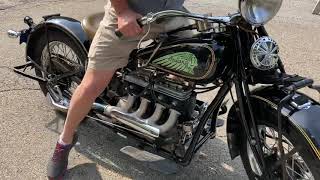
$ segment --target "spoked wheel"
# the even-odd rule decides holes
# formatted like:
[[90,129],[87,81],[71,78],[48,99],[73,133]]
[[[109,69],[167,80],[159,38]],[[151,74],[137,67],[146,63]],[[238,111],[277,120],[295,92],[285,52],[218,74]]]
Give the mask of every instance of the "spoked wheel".
[[[320,167],[320,160],[316,156],[310,145],[298,129],[293,125],[288,122],[283,131],[283,138],[282,143],[285,154],[296,152],[289,156],[285,163],[287,180],[316,180],[320,179],[320,172],[318,168]],[[258,111],[262,111],[265,113],[255,113],[258,123],[258,129],[264,155],[263,155],[267,167],[273,167],[280,158],[280,153],[278,143],[279,136],[278,136],[276,112],[268,112],[268,108],[263,108]],[[258,162],[244,133],[242,136],[242,142],[240,152],[242,161],[245,169],[250,180],[262,179],[263,172]],[[282,167],[280,164],[272,173],[271,179],[283,179]],[[296,150],[298,151],[291,151]]]
[[44,83],[40,82],[39,84],[43,93],[56,103],[55,106],[60,110],[67,110],[68,104],[69,106],[69,101],[76,87],[80,84],[81,80],[84,75],[86,66],[86,55],[79,47],[70,37],[63,33],[59,31],[49,31],[49,42],[47,42],[47,38],[44,36],[38,41],[37,46],[40,50],[36,51],[35,56],[37,61],[46,72],[45,73],[37,69],[35,70],[37,75],[42,77],[49,82]]
[[[264,126],[258,126],[259,132],[262,138],[263,146],[263,151],[267,160],[267,164],[268,162],[270,167],[273,163],[279,159],[278,143],[277,138],[278,140],[278,132],[274,129],[270,127]],[[305,161],[301,155],[297,152],[288,159],[286,163],[286,171],[288,179],[295,180],[303,179],[310,180],[315,180],[314,175],[313,177],[312,172]],[[262,171],[254,155],[249,142],[247,142],[247,153],[250,166],[252,171],[257,177],[262,176]],[[287,154],[295,148],[291,142],[285,137],[283,137],[283,143],[284,153]],[[279,176],[279,180],[282,172],[280,166],[276,172],[275,171],[275,176]]]

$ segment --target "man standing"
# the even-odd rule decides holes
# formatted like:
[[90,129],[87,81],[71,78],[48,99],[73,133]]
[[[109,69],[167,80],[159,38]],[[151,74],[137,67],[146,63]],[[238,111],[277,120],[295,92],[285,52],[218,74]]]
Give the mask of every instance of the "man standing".
[[[62,177],[67,167],[69,153],[77,140],[75,132],[80,123],[90,111],[91,107],[95,100],[107,86],[116,70],[127,65],[130,52],[137,46],[138,42],[142,35],[143,30],[138,24],[136,20],[142,16],[150,12],[156,12],[170,9],[183,10],[183,6],[184,0],[111,0],[105,7],[105,14],[104,18],[101,22],[92,43],[88,56],[89,60],[87,70],[81,83],[75,91],[71,100],[66,120],[63,131],[60,136],[57,143],[52,158],[48,161],[47,173],[48,179],[58,179]],[[151,27],[149,38],[153,37],[160,32],[168,31],[172,26],[168,28],[168,24],[156,24]],[[124,36],[124,38],[119,39],[114,32],[118,29]],[[181,22],[175,24],[176,27],[182,26]]]

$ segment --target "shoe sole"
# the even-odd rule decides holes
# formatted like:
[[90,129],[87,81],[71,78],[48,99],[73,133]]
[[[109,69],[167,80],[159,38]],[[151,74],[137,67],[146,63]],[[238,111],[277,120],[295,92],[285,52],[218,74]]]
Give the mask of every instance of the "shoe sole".
[[63,178],[67,170],[68,169],[65,169],[62,174],[63,175],[61,175],[57,177],[48,177],[48,180],[63,180]]

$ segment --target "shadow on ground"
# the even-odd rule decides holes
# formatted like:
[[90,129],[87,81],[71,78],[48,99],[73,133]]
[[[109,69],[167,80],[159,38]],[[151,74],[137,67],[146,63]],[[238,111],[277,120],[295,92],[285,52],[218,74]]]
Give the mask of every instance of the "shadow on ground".
[[[78,131],[79,137],[79,143],[76,145],[75,150],[86,157],[90,159],[93,163],[80,164],[68,170],[66,177],[66,179],[102,179],[100,173],[103,168],[125,177],[132,179],[210,179],[246,179],[246,176],[240,173],[242,167],[233,166],[233,161],[230,161],[229,155],[228,155],[226,143],[219,139],[211,140],[210,144],[206,144],[202,150],[202,156],[197,155],[189,166],[185,167],[178,166],[178,170],[176,174],[166,174],[155,170],[148,164],[144,162],[138,161],[120,152],[120,149],[126,146],[138,146],[136,141],[122,138],[111,130],[89,120],[83,122]],[[62,113],[57,113],[57,117],[47,124],[47,128],[56,133],[61,132],[62,127],[65,117]],[[98,165],[102,166],[101,167],[99,172]]]
[[97,180],[102,180],[102,178],[99,172],[96,164],[94,163],[84,163],[86,164],[81,164],[74,167],[68,170],[65,176],[65,179],[74,180],[90,180],[88,179]]

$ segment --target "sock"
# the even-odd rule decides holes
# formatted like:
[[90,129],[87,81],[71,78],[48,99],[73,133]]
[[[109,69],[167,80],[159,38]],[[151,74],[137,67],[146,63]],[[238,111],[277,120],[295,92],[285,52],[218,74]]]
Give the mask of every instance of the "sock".
[[65,143],[62,139],[60,135],[58,142],[60,144],[64,146],[71,145],[69,144]]

